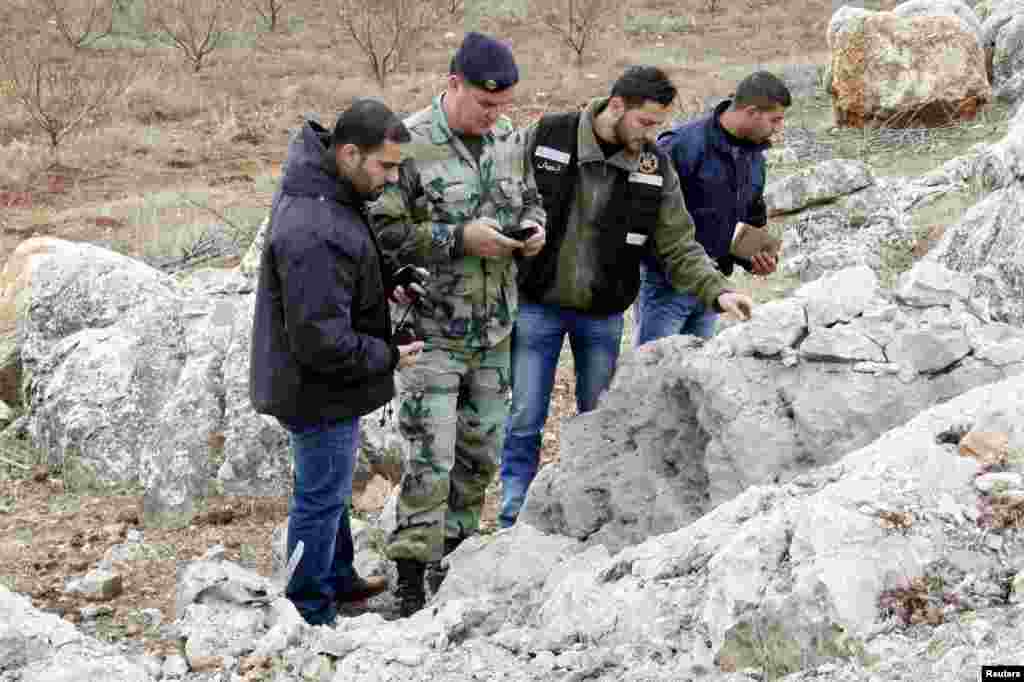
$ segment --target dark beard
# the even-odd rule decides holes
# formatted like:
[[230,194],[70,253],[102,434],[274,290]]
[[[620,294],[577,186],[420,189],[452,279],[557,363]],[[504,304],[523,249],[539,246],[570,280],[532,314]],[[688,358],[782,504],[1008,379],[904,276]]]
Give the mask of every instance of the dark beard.
[[[627,137],[622,124],[623,119],[621,119],[615,124],[614,131],[617,139],[617,143],[623,147],[630,154],[636,154],[643,150],[643,140],[638,141],[634,140],[627,141]],[[633,146],[639,144],[639,146]]]

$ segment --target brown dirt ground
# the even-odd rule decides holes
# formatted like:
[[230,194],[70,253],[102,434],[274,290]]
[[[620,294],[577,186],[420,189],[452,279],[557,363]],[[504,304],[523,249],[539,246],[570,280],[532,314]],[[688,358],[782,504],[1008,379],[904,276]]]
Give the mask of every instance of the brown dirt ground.
[[[163,214],[157,226],[134,224],[131,211],[153,193],[173,189],[203,189],[216,209],[269,205],[270,196],[255,187],[258,176],[276,176],[284,157],[288,129],[310,110],[328,121],[355,95],[378,95],[400,112],[422,108],[441,87],[448,60],[463,32],[461,17],[431,32],[409,62],[383,86],[365,75],[363,61],[352,45],[336,40],[341,33],[329,0],[299,0],[286,4],[286,15],[302,15],[305,27],[293,34],[263,35],[254,48],[218,50],[200,74],[191,74],[177,54],[167,51],[127,51],[141,72],[128,94],[62,149],[61,165],[51,166],[42,139],[15,106],[0,107],[0,257],[3,261],[24,238],[39,234],[100,243],[136,256],[164,233],[195,217],[188,209]],[[627,64],[642,62],[663,64],[681,88],[680,109],[690,111],[710,95],[725,96],[739,78],[763,63],[825,63],[825,31],[832,5],[824,0],[721,3],[716,15],[706,13],[707,0],[630,0],[617,6],[581,67],[570,66],[570,53],[551,32],[539,27],[539,8],[525,19],[484,20],[483,28],[512,42],[523,77],[512,117],[521,124],[548,110],[570,109],[602,94]],[[41,608],[55,609],[74,621],[83,599],[62,593],[66,580],[89,569],[138,522],[139,495],[64,494],[60,480],[41,470],[35,478],[17,467],[0,463],[0,538],[0,579]],[[104,630],[111,639],[126,637],[142,641],[153,654],[169,653],[176,645],[139,626],[136,610],[156,607],[173,619],[176,562],[200,557],[212,544],[223,543],[230,559],[248,562],[269,576],[271,530],[286,517],[286,499],[213,498],[210,512],[180,531],[145,529],[145,542],[168,548],[169,558],[123,564],[124,593],[111,602],[116,611]],[[635,15],[692,16],[694,30],[663,35],[625,32],[628,18]],[[575,412],[572,377],[564,361],[558,371],[549,425]],[[547,463],[558,456],[557,428],[547,429],[541,459]],[[494,496],[487,502],[486,525],[493,528]]]

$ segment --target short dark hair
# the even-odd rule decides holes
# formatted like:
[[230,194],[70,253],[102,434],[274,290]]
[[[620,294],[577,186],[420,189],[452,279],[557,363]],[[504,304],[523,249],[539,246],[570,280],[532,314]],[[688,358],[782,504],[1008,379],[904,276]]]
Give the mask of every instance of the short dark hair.
[[409,131],[395,113],[382,102],[371,98],[358,98],[344,111],[339,115],[331,137],[331,146],[335,148],[347,144],[354,144],[364,153],[372,152],[386,141],[397,143],[409,142],[411,138]]
[[768,71],[757,71],[744,78],[737,86],[731,107],[737,109],[749,106],[754,106],[761,110],[770,110],[778,106],[789,107],[792,102],[790,91],[781,79]]
[[642,106],[645,101],[654,101],[663,106],[670,105],[677,95],[677,89],[664,71],[657,67],[640,65],[629,67],[614,83],[611,90],[611,97],[621,97],[628,109],[636,108]]

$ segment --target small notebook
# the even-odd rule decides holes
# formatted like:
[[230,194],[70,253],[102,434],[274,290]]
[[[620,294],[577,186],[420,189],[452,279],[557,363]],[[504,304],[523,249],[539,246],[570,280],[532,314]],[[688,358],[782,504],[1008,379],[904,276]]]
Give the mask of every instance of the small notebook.
[[771,255],[777,257],[781,247],[781,240],[771,235],[767,229],[755,227],[742,223],[738,223],[734,235],[730,250],[730,254],[748,261],[756,254],[766,251]]

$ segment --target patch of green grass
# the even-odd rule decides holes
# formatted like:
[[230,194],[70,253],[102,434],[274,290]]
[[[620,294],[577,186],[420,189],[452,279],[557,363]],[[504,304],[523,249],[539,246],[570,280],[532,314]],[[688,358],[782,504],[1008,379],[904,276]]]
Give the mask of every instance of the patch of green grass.
[[143,636],[153,638],[160,636],[160,628],[159,624],[152,623],[140,609],[134,609],[128,613],[129,621],[143,628]]
[[[287,17],[282,24],[281,21],[282,17],[278,17],[279,25],[278,23],[277,32],[292,35],[300,33],[305,27],[305,19],[301,16],[293,15]],[[257,17],[257,30],[261,33],[265,34],[270,33],[270,27],[269,20],[263,17]]]
[[914,226],[915,236],[919,238],[927,235],[932,228],[936,226],[949,227],[957,223],[970,208],[983,198],[984,190],[979,184],[973,183],[963,191],[948,193],[914,211],[912,218]]
[[254,178],[254,188],[256,192],[270,196],[272,196],[278,185],[278,179],[272,175],[268,174],[259,175]]
[[923,142],[911,133],[877,127],[859,128],[834,128],[827,132],[827,143],[832,146],[835,157],[859,159],[869,163],[877,176],[911,176],[923,174],[954,158],[968,153],[971,147],[979,143],[988,143],[1003,136],[1007,133],[1010,110],[1004,104],[996,103],[981,111],[976,119],[929,130]]
[[6,575],[0,575],[0,585],[13,592],[17,591],[17,580],[16,576]]
[[945,641],[938,637],[934,637],[929,642],[926,649],[926,653],[929,659],[934,660],[938,660],[947,651],[947,645]]
[[802,668],[802,655],[799,644],[792,639],[778,623],[772,623],[764,627],[742,621],[727,632],[719,654],[720,664],[727,664],[729,669],[738,670],[753,668],[762,671],[762,679],[776,680]]
[[474,1],[466,2],[464,12],[464,25],[466,30],[480,30],[482,20],[487,19],[499,22],[511,20],[516,21],[526,20],[529,14],[530,6],[529,0],[492,0],[488,2]]
[[48,501],[48,509],[50,513],[75,513],[79,511],[81,507],[81,499],[80,495],[73,493],[66,493],[51,497]]
[[693,17],[653,14],[644,13],[626,16],[624,27],[625,32],[632,34],[655,33],[653,34],[687,33],[694,32],[697,27],[696,22]]
[[258,564],[259,554],[253,546],[247,543],[242,543],[239,548],[240,562],[243,566],[250,567],[254,567]]
[[914,263],[913,248],[913,242],[899,240],[897,241],[882,243],[880,250],[880,257],[882,266],[879,272],[879,283],[883,288],[891,289],[895,287],[900,275],[910,269]]
[[108,615],[101,615],[94,621],[96,629],[96,638],[107,643],[113,643],[126,638],[126,626],[115,622],[112,616]]
[[991,496],[1000,496],[1005,494],[1010,488],[1009,483],[1006,481],[1000,480],[993,483],[991,490]]
[[262,222],[269,212],[268,208],[264,206],[249,206],[247,207],[233,207],[225,209],[222,213],[229,222],[228,233],[235,246],[239,251],[244,252],[252,242],[256,235]]
[[4,495],[0,497],[0,514],[7,514],[12,513],[16,510],[17,504],[17,500],[12,496]]

